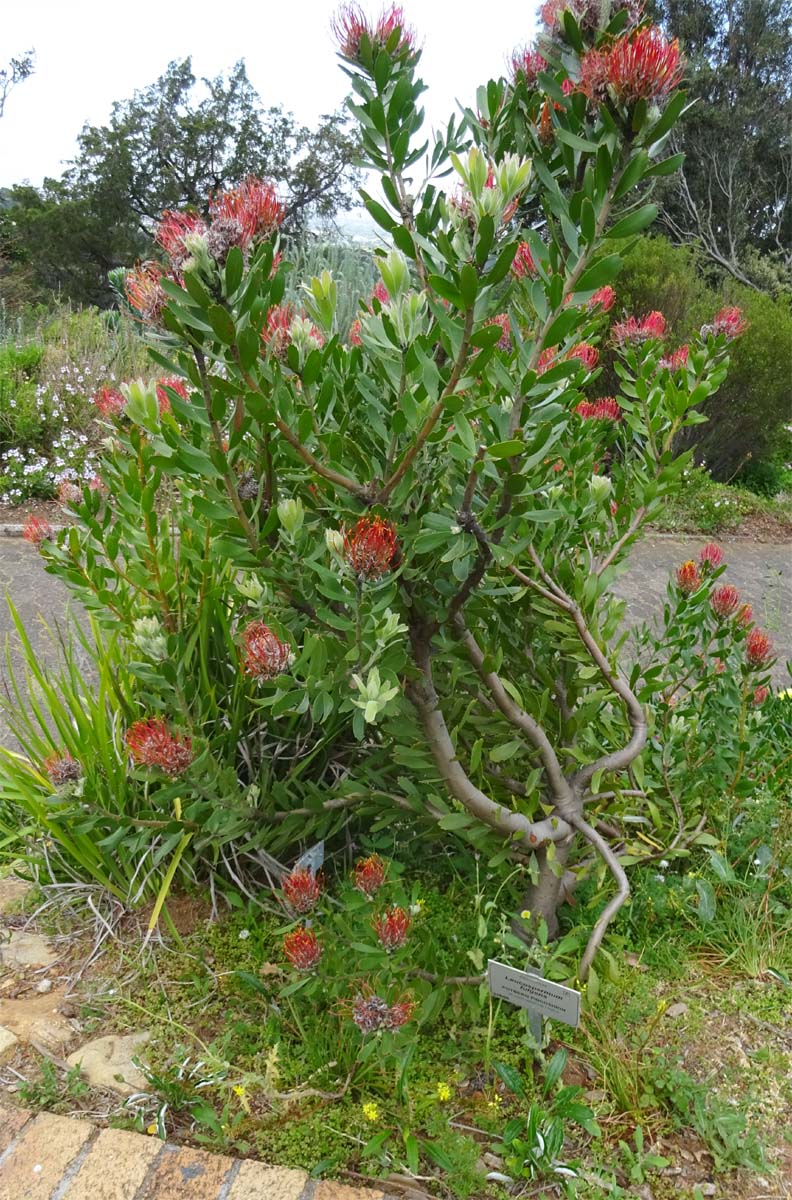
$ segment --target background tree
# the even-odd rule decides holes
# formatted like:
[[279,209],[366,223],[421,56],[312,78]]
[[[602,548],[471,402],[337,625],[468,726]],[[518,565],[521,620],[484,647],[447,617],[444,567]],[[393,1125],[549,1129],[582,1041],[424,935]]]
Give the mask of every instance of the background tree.
[[675,148],[685,152],[684,168],[662,188],[663,221],[675,243],[699,243],[709,260],[741,282],[755,288],[774,290],[792,280],[792,141],[792,1],[781,0],[654,0],[654,14],[667,31],[680,38],[688,61],[686,76],[689,97],[698,101],[675,134]]
[[18,57],[12,57],[7,65],[0,70],[0,117],[2,117],[9,94],[15,86],[29,77],[34,72],[35,54],[34,50],[28,50]]
[[240,60],[228,75],[197,81],[189,58],[172,64],[154,84],[115,104],[107,125],[85,126],[79,138],[78,154],[60,180],[46,180],[41,190],[19,186],[6,193],[10,204],[0,218],[0,242],[9,261],[27,267],[39,291],[58,290],[75,302],[108,305],[112,300],[107,271],[153,252],[150,234],[154,220],[167,208],[204,207],[208,196],[256,172],[273,179],[285,204],[285,231],[292,235],[301,231],[311,217],[329,217],[352,203],[351,187],[356,181],[351,165],[357,143],[341,113],[324,116],[314,131],[301,126],[278,105],[265,110]]

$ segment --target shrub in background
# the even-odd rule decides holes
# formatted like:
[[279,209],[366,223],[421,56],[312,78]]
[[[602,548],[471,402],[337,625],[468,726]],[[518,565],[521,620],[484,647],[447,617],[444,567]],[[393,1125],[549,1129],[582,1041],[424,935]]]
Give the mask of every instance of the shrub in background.
[[775,298],[728,280],[716,285],[708,282],[696,250],[673,246],[662,237],[642,237],[624,254],[625,264],[619,283],[620,302],[631,312],[657,307],[664,312],[675,337],[684,342],[708,319],[706,315],[722,305],[739,305],[749,326],[745,334],[734,347],[728,377],[702,407],[709,423],[679,432],[678,447],[695,447],[697,462],[705,461],[715,480],[737,479],[762,494],[776,494],[782,486],[784,465],[790,460],[789,424],[792,417],[792,312],[789,295],[782,293]]
[[[644,523],[676,488],[690,456],[673,457],[672,442],[724,380],[730,346],[744,329],[739,311],[725,308],[680,347],[657,310],[613,320],[620,241],[652,224],[655,205],[628,201],[642,182],[675,169],[662,147],[683,109],[679,47],[621,5],[604,15],[598,3],[580,16],[547,7],[539,49],[516,53],[512,77],[481,88],[460,129],[453,123],[428,148],[432,172],[454,182],[416,187],[411,176],[424,157],[417,42],[395,7],[371,23],[354,6],[340,12],[336,32],[368,163],[380,176],[384,203],[364,195],[369,210],[394,245],[375,257],[380,278],[343,343],[338,333],[336,283],[328,270],[303,283],[302,310],[284,301],[288,268],[276,249],[282,208],[271,186],[253,178],[212,199],[208,222],[191,212],[165,214],[156,234],[166,262],[141,264],[126,276],[126,297],[151,332],[162,381],[102,391],[98,400],[109,430],[100,487],[69,498],[78,523],[54,539],[46,528],[30,528],[46,562],[123,650],[125,686],[109,737],[171,854],[159,896],[180,868],[219,867],[242,882],[250,863],[338,829],[355,807],[382,825],[410,820],[461,839],[496,866],[511,858],[523,866],[528,884],[520,935],[544,941],[558,929],[557,909],[578,873],[608,869],[617,885],[593,927],[579,970],[585,979],[609,921],[630,892],[618,854],[621,818],[632,811],[650,714],[620,661],[619,605],[608,588]],[[69,805],[70,781],[49,776],[69,826],[121,847],[144,823],[116,821],[88,787]],[[618,393],[602,394],[597,361],[606,342],[614,346]],[[542,229],[519,228],[518,203],[544,212]],[[770,650],[748,663],[759,684]]]

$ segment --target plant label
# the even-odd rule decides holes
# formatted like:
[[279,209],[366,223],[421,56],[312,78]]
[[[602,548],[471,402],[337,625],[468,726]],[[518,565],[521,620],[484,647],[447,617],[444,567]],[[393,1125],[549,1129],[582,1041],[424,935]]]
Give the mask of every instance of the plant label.
[[488,984],[492,994],[511,1003],[575,1027],[579,1025],[580,1007],[580,991],[549,981],[536,974],[509,966],[493,960],[488,961]]

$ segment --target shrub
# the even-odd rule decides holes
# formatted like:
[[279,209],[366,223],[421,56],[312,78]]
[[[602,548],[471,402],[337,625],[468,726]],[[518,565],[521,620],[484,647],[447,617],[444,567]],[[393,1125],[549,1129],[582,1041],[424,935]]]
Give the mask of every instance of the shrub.
[[[677,489],[689,457],[673,458],[672,443],[725,378],[730,345],[740,332],[739,312],[720,312],[671,360],[661,312],[641,313],[610,325],[614,282],[621,264],[612,242],[646,228],[657,210],[639,201],[607,229],[612,206],[647,177],[674,167],[657,156],[684,103],[672,90],[679,50],[658,32],[625,33],[631,16],[621,7],[603,32],[598,17],[582,31],[568,10],[542,46],[542,58],[480,91],[463,133],[453,123],[431,148],[433,171],[455,175],[446,192],[430,183],[414,197],[407,177],[422,158],[419,53],[396,8],[371,25],[352,7],[339,18],[341,57],[353,80],[365,154],[381,176],[385,205],[367,198],[368,209],[394,243],[375,257],[380,279],[343,344],[337,332],[337,284],[326,270],[302,286],[303,311],[284,303],[288,265],[276,256],[281,208],[271,186],[253,178],[212,199],[209,224],[190,213],[165,213],[156,235],[168,262],[141,264],[126,276],[126,296],[152,334],[152,356],[166,375],[157,386],[137,382],[99,398],[109,433],[100,488],[71,498],[78,525],[54,539],[39,525],[29,531],[47,563],[111,635],[131,685],[113,731],[114,753],[162,835],[163,889],[200,844],[203,861],[242,880],[246,861],[336,832],[354,807],[383,825],[411,820],[461,840],[496,866],[509,858],[522,866],[528,883],[522,937],[554,935],[571,868],[592,870],[576,856],[581,842],[605,862],[617,886],[594,926],[579,968],[585,978],[608,925],[630,890],[616,853],[584,813],[595,804],[607,830],[635,805],[623,783],[640,769],[649,716],[619,661],[621,611],[608,586],[647,518]],[[69,828],[123,840],[127,830],[106,818],[87,785],[68,810]],[[602,395],[598,381],[599,347],[614,343],[618,395]],[[516,224],[519,205],[546,210],[541,231]],[[758,642],[749,666],[761,680],[764,657]],[[625,72],[625,51],[642,69]]]
[[684,343],[715,309],[727,304],[738,304],[750,326],[734,349],[728,377],[701,408],[710,421],[679,433],[679,447],[696,447],[696,460],[706,462],[716,480],[729,480],[736,476],[750,487],[752,478],[759,494],[776,494],[782,483],[775,464],[789,440],[786,430],[792,410],[792,321],[789,296],[782,294],[775,298],[730,281],[715,285],[706,283],[702,265],[693,249],[673,246],[661,237],[643,237],[625,255],[625,267],[620,279],[620,299],[631,312],[659,307],[667,316],[674,340]]

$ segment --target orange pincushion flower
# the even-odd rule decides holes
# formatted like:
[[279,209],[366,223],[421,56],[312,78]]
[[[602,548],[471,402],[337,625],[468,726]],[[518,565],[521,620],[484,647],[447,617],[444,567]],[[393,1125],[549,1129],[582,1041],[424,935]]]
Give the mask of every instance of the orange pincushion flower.
[[376,580],[382,577],[391,567],[397,551],[397,542],[394,524],[378,516],[371,518],[363,515],[353,527],[343,532],[344,557],[357,576],[369,580]]
[[594,347],[586,343],[581,343],[570,350],[565,357],[569,360],[577,359],[590,371],[596,367],[599,356],[598,350]]
[[322,947],[315,933],[303,926],[286,934],[283,940],[283,951],[285,956],[294,967],[301,971],[309,971],[315,967],[321,958],[322,954]]
[[746,657],[749,665],[754,667],[763,665],[771,657],[773,649],[771,640],[765,632],[755,627],[750,630],[746,639]]
[[171,410],[170,400],[167,393],[166,388],[170,388],[175,392],[184,400],[188,400],[188,393],[184,380],[178,377],[166,377],[158,381],[156,385],[156,393],[160,415]]
[[511,270],[514,276],[519,279],[535,275],[537,268],[530,247],[527,242],[521,242],[518,246],[512,264]]
[[321,895],[322,888],[321,875],[313,873],[305,868],[295,867],[291,872],[283,877],[281,884],[284,897],[293,911],[302,914],[309,912],[315,907]]
[[370,899],[373,897],[386,880],[387,872],[386,865],[379,855],[373,854],[355,863],[354,878],[355,887]]
[[684,594],[689,594],[695,591],[701,586],[702,580],[698,567],[692,560],[688,560],[677,569],[676,578],[678,589]]
[[394,906],[381,915],[375,918],[372,924],[380,943],[388,952],[401,947],[406,943],[411,923],[411,919],[406,910],[398,906]]
[[127,272],[124,283],[125,295],[130,305],[144,323],[154,325],[158,324],[167,301],[162,282],[165,272],[157,262],[147,261]]

